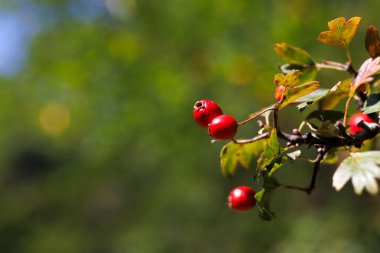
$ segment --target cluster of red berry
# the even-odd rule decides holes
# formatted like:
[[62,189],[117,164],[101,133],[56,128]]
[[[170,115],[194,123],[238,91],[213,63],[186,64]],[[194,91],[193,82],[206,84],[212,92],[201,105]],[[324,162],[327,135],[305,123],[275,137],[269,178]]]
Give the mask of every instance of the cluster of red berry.
[[[208,133],[213,139],[224,140],[232,139],[236,135],[238,128],[238,123],[232,116],[224,115],[218,104],[209,100],[200,100],[195,103],[193,112],[193,116],[195,120],[201,127],[208,128]],[[229,208],[240,211],[245,211],[254,207],[256,202],[255,197],[255,192],[250,186],[238,186],[232,190],[228,198]],[[362,113],[356,113],[349,118],[349,132],[354,135],[366,129],[358,125],[362,122],[365,123],[372,123],[375,121],[367,115]],[[276,87],[274,96],[277,101],[281,101],[285,91],[285,87],[281,86]]]
[[[225,140],[233,138],[236,134],[238,127],[238,123],[233,117],[228,115],[224,115],[219,105],[212,101],[208,100],[201,100],[196,102],[194,106],[193,115],[195,120],[201,127],[208,128],[208,132],[211,137],[215,139],[221,140]],[[238,186],[232,190],[228,198],[228,204],[230,208],[236,210],[241,211],[245,211],[250,209],[254,207],[256,202],[255,197],[255,191],[251,188],[247,186]]]
[[224,115],[219,105],[212,101],[208,100],[201,100],[196,102],[194,106],[193,115],[195,120],[201,127],[208,128],[208,132],[211,137],[217,140],[225,140],[233,138],[236,134],[238,127],[238,123],[233,117],[228,115]]

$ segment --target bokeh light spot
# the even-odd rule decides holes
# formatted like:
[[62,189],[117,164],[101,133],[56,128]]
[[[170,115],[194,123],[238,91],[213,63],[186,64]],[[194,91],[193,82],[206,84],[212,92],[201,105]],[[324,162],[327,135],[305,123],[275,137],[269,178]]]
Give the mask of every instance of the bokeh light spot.
[[49,103],[42,108],[39,114],[39,122],[42,129],[45,132],[52,135],[60,135],[70,126],[71,122],[71,118],[69,109],[64,105],[53,103]]

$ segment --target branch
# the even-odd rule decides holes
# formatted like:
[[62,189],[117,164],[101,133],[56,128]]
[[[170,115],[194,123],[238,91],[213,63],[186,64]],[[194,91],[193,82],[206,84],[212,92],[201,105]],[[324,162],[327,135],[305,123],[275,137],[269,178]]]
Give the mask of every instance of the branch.
[[340,62],[328,61],[324,61],[321,63],[316,63],[316,66],[318,70],[325,69],[332,69],[336,70],[343,71],[347,72],[355,77],[357,76],[357,71],[355,70],[350,62],[346,64],[338,63]]
[[281,187],[289,189],[302,191],[308,194],[311,194],[316,184],[316,178],[319,170],[320,164],[320,163],[323,159],[323,158],[327,151],[328,150],[324,147],[318,149],[318,154],[314,162],[313,172],[311,181],[308,187],[303,187],[292,185],[281,185]]
[[316,178],[319,170],[320,164],[320,163],[322,160],[327,151],[328,150],[324,147],[318,149],[318,154],[315,160],[313,170],[312,178],[308,188],[307,188],[306,192],[309,194],[311,194],[311,193],[315,187],[316,182]]

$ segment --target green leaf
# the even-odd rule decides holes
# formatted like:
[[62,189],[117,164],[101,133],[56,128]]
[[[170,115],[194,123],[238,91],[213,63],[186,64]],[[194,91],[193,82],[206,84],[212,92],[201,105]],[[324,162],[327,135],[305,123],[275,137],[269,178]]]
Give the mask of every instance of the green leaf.
[[339,82],[330,89],[326,89],[322,88],[315,91],[303,97],[295,102],[301,102],[301,104],[297,105],[298,109],[302,111],[308,106],[320,101],[323,109],[330,109],[334,108],[339,101],[344,98],[348,96],[350,90],[350,86],[353,78],[350,78]]
[[322,88],[314,91],[303,97],[302,97],[295,102],[300,103],[297,107],[300,111],[303,111],[307,106],[312,104],[320,100],[326,96],[329,92],[331,90]]
[[286,89],[284,93],[284,97],[280,105],[279,104],[279,109],[281,109],[290,104],[296,101],[302,97],[305,96],[319,88],[320,83],[316,81],[312,81],[312,82],[307,83],[291,88]]
[[380,102],[380,94],[378,93],[374,93],[370,95],[369,95],[367,99],[364,104],[365,109],[367,107],[368,107],[372,106],[379,102]]
[[227,177],[231,177],[235,173],[237,165],[240,164],[243,168],[248,169],[250,168],[251,161],[253,157],[257,156],[263,151],[266,140],[260,140],[255,142],[243,144],[239,144],[232,142],[230,142],[224,146],[221,150],[220,156],[221,162],[221,169],[223,176]]
[[375,58],[379,56],[380,56],[380,38],[379,33],[376,27],[374,26],[369,26],[367,29],[366,33],[365,42],[365,46],[367,51],[370,56],[370,57]]
[[[277,216],[275,214],[270,208],[270,201],[272,197],[272,195],[274,191],[269,191],[265,189],[262,189],[262,190],[256,193],[255,197],[257,201],[257,205],[259,210],[259,216],[262,220],[269,221],[270,221]],[[260,199],[261,199],[261,201],[257,200]]]
[[364,108],[364,109],[363,113],[368,114],[378,112],[380,112],[380,101],[375,104]]
[[340,17],[335,19],[328,22],[329,31],[325,31],[320,33],[318,40],[322,42],[327,44],[346,48],[349,44],[354,36],[361,19],[360,17],[354,17],[346,22],[344,17]]
[[309,53],[299,48],[289,45],[285,43],[279,43],[274,45],[274,48],[276,52],[284,61],[295,65],[304,66],[313,65],[314,63],[309,54]]
[[364,109],[363,113],[368,114],[376,112],[380,112],[380,101],[375,104],[364,108]]
[[380,179],[380,151],[369,151],[367,152],[359,152],[351,153],[339,166],[335,172],[333,176],[333,186],[337,191],[341,190],[346,183],[352,178],[352,181],[355,193],[359,195],[363,192],[364,188],[371,194],[374,195],[378,193],[378,185],[376,179]]
[[265,140],[258,140],[260,141],[252,142],[253,143],[240,144],[241,146],[239,157],[239,161],[243,168],[248,169],[250,168],[251,161],[253,157],[258,156],[259,156],[264,149],[264,147],[267,141]]
[[230,177],[235,173],[238,160],[236,156],[236,154],[240,146],[241,145],[236,144],[232,142],[230,142],[224,146],[221,150],[220,156],[221,162],[221,169],[223,176],[228,177]]
[[272,130],[272,131],[269,139],[265,146],[264,151],[262,152],[260,157],[258,161],[258,167],[260,170],[264,170],[267,166],[273,162],[273,160],[277,158],[277,156],[280,152],[280,145],[278,140],[277,133],[275,129]]
[[329,93],[324,97],[318,100],[320,103],[321,108],[325,110],[330,110],[334,108],[341,100],[346,98],[348,97],[352,81],[352,78],[349,78],[337,83],[334,87],[330,89]]
[[335,122],[343,118],[344,117],[344,113],[340,111],[328,110],[314,110],[316,111],[312,111],[306,118],[306,120],[315,119],[317,119],[323,122],[324,121],[329,120],[333,122]]
[[263,189],[260,191],[256,193],[255,198],[257,201],[257,205],[259,209],[259,214],[260,218],[266,221],[270,221],[272,219],[276,217],[274,212],[273,211],[272,212],[270,207],[271,201],[273,194],[275,191],[280,185],[277,180],[273,177],[270,177],[264,173],[262,174],[263,180]]
[[270,172],[267,174],[271,177],[278,169],[284,165],[284,164],[288,159],[289,158],[285,155],[283,155],[275,158],[270,164],[266,166],[266,169]]
[[283,74],[276,74],[274,80],[274,82],[276,86],[293,87],[298,84],[300,76],[302,75],[302,72],[299,70],[293,70],[291,71],[285,75]]
[[301,150],[298,150],[288,153],[285,152],[277,156],[270,164],[266,166],[267,171],[269,171],[268,175],[271,177],[278,169],[284,165],[286,161],[291,160],[296,160],[301,154]]

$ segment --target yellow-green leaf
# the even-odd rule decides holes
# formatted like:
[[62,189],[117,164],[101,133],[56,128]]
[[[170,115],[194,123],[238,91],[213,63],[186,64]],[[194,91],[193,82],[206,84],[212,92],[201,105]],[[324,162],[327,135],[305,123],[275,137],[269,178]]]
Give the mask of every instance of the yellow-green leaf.
[[280,105],[279,104],[279,109],[281,109],[290,104],[296,101],[302,97],[305,96],[319,88],[320,83],[316,81],[312,81],[312,82],[307,83],[291,88],[286,89],[285,93],[284,91],[284,96]]
[[303,73],[302,74],[299,78],[298,84],[299,83],[304,83],[309,82],[315,80],[316,74],[317,76],[318,71],[315,65],[301,66],[293,64],[286,63],[286,64],[280,66],[282,73],[286,74],[292,71],[297,70],[301,71]]
[[380,112],[380,101],[379,101],[375,104],[364,108],[364,109],[363,113],[368,114],[378,112]]
[[323,110],[330,110],[334,108],[341,100],[347,98],[349,94],[350,88],[352,82],[352,78],[350,78],[342,81],[337,84],[332,88],[330,89],[328,94],[319,101],[320,105]]
[[269,221],[276,217],[275,213],[271,210],[270,206],[272,197],[276,189],[281,185],[274,177],[270,177],[265,173],[261,174],[263,181],[263,186],[262,190],[261,190],[255,194],[255,198],[257,201],[257,205],[259,210],[259,214],[260,218],[264,220]]
[[220,157],[222,175],[226,177],[230,177],[235,173],[237,164],[236,153],[240,146],[239,145],[232,142],[230,142],[224,146],[221,150]]
[[300,76],[302,75],[302,72],[299,70],[293,70],[291,71],[285,75],[283,74],[276,74],[274,80],[274,82],[276,86],[293,87],[298,84]]
[[251,143],[241,144],[242,145],[240,150],[239,161],[243,168],[248,169],[250,168],[251,161],[253,157],[255,157],[259,156],[264,149],[265,143],[268,141],[266,140],[261,140]]
[[280,152],[280,146],[277,135],[276,129],[273,129],[272,131],[269,139],[265,146],[264,151],[262,152],[260,157],[258,161],[258,168],[262,170],[267,166],[272,163],[273,160],[277,158],[277,156]]
[[304,66],[313,65],[314,63],[309,54],[309,53],[299,48],[289,45],[285,43],[278,43],[274,45],[274,48],[277,54],[285,61],[291,64],[292,64],[300,66]]
[[223,147],[220,154],[221,164],[221,168],[222,174],[226,177],[231,177],[235,173],[237,165],[240,164],[243,168],[248,169],[250,168],[251,161],[253,157],[257,156],[263,151],[265,144],[267,140],[260,140],[255,142],[242,144],[238,144],[233,142],[230,142]]
[[327,44],[346,48],[349,44],[354,36],[361,19],[360,17],[354,17],[347,21],[346,21],[344,17],[340,17],[335,19],[328,22],[329,31],[325,31],[320,33],[318,40],[322,42]]

